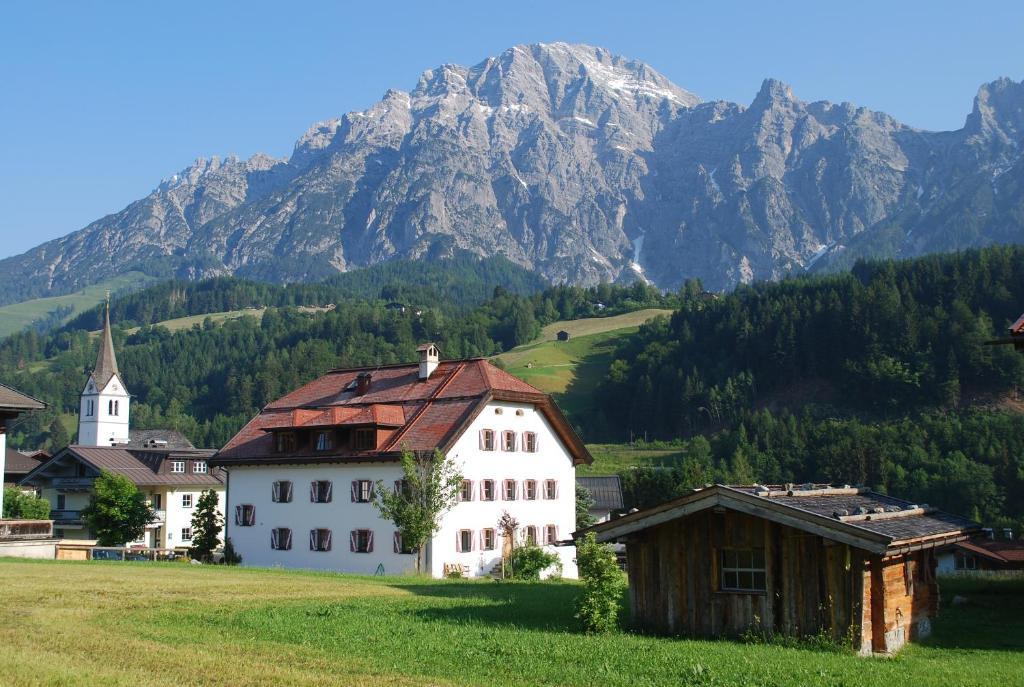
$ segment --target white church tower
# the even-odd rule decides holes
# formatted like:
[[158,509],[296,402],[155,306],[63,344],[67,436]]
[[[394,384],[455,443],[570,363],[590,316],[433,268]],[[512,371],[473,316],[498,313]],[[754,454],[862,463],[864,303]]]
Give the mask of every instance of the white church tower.
[[130,397],[120,377],[111,336],[108,299],[104,326],[96,365],[81,396],[77,445],[86,446],[107,446],[129,443],[129,407]]

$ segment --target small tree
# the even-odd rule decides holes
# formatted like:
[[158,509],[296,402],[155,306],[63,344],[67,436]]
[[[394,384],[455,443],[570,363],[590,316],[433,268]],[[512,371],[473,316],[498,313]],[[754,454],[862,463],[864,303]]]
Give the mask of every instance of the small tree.
[[142,537],[146,526],[154,519],[154,512],[146,502],[143,495],[132,482],[124,476],[104,471],[95,481],[93,494],[88,505],[82,512],[82,518],[96,536],[99,546],[119,546]]
[[577,601],[575,617],[580,620],[585,631],[593,633],[601,633],[613,630],[617,625],[622,593],[626,583],[625,578],[617,564],[614,552],[609,546],[597,543],[594,533],[590,532],[581,540],[577,542],[577,562],[580,578],[583,582],[584,590]]
[[45,520],[49,518],[50,510],[50,505],[48,501],[24,493],[16,487],[5,487],[4,492],[2,517],[13,519]]
[[386,488],[382,481],[377,481],[372,500],[374,505],[383,517],[393,522],[397,528],[404,544],[416,554],[416,573],[422,570],[427,543],[439,529],[441,516],[455,505],[463,478],[453,461],[435,448],[432,454],[423,452],[417,454],[403,447],[401,459],[403,474],[402,488],[397,490]]
[[590,512],[590,509],[596,504],[589,490],[584,487],[577,485],[575,493],[576,529],[579,530],[587,528],[594,524],[596,520]]
[[218,503],[217,493],[213,489],[202,492],[196,504],[196,508],[191,521],[193,540],[193,544],[189,553],[192,557],[204,562],[211,562],[213,551],[217,547],[219,536],[223,528],[223,517],[217,509]]
[[543,570],[554,567],[556,574],[561,575],[562,565],[558,555],[532,543],[528,543],[520,547],[516,547],[510,557],[511,567],[513,571],[512,579],[538,581]]
[[506,556],[503,546],[502,559],[502,579],[506,578],[505,564],[507,560],[511,569],[510,574],[514,577],[515,534],[520,525],[519,521],[513,516],[504,510],[497,524],[497,530],[502,536],[504,541],[509,543],[510,550]]

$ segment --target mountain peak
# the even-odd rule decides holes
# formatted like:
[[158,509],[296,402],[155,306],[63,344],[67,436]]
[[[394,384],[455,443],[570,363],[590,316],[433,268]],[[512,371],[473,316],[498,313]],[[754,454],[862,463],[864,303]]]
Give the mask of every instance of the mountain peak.
[[763,107],[775,103],[788,102],[786,103],[796,102],[791,86],[779,80],[772,78],[765,78],[751,106],[752,109],[756,107]]
[[1024,81],[1018,82],[1006,77],[1002,77],[991,82],[981,85],[975,98],[972,111],[966,120],[965,129],[972,135],[993,136],[1011,142],[1019,142],[1024,136]]

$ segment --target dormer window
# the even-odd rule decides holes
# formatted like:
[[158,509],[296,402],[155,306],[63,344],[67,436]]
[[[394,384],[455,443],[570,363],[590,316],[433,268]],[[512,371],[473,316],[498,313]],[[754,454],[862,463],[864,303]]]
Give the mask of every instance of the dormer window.
[[185,461],[181,460],[174,460],[170,462],[170,472],[173,474],[185,474]]
[[278,432],[275,437],[275,450],[279,453],[286,453],[295,451],[296,447],[296,436],[294,432]]
[[371,450],[376,448],[376,432],[372,429],[357,429],[353,435],[353,446],[355,450]]
[[317,434],[315,447],[317,451],[327,451],[333,449],[333,443],[330,431],[321,431]]
[[193,474],[207,474],[208,470],[207,462],[203,460],[198,460],[193,462]]

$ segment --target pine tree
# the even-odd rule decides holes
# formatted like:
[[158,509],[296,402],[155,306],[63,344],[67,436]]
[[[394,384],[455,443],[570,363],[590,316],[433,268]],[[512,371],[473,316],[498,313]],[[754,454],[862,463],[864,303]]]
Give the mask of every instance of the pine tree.
[[49,427],[49,437],[48,442],[51,453],[55,453],[60,450],[69,445],[70,441],[69,435],[59,416],[55,416]]
[[205,562],[211,562],[213,552],[218,544],[220,534],[223,528],[223,516],[217,509],[218,503],[218,497],[216,492],[211,489],[203,492],[198,499],[191,523],[193,537],[189,555],[196,559]]

